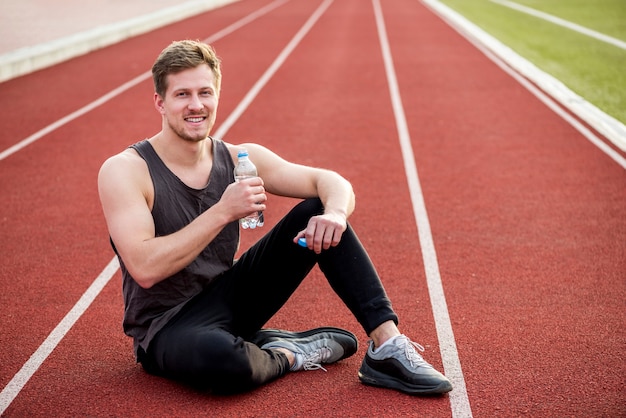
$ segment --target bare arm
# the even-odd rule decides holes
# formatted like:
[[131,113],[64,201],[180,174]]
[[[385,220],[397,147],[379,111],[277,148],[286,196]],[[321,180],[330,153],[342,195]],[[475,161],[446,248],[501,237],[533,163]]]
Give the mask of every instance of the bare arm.
[[255,144],[244,144],[250,154],[251,159],[257,167],[259,175],[263,180],[266,191],[276,195],[299,198],[319,197],[324,205],[324,214],[311,218],[307,227],[294,238],[294,243],[301,237],[306,237],[308,247],[318,253],[325,249],[338,244],[344,231],[347,227],[347,219],[353,212],[355,205],[355,198],[351,184],[344,178],[335,172],[328,170],[300,165],[288,162],[266,148]]
[[148,288],[184,268],[208,245],[227,224],[255,210],[265,210],[265,204],[257,205],[256,202],[265,202],[266,198],[260,179],[250,179],[245,182],[229,185],[219,202],[205,212],[184,228],[170,235],[157,237],[151,211],[153,196],[152,184],[145,162],[131,149],[107,160],[101,168],[98,179],[100,199],[111,238],[130,273],[140,286]]

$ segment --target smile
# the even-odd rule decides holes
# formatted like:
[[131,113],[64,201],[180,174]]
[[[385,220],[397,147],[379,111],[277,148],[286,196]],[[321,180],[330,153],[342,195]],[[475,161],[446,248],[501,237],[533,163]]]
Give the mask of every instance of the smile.
[[205,120],[205,117],[189,117],[185,118],[186,121],[194,123],[198,123],[201,122]]

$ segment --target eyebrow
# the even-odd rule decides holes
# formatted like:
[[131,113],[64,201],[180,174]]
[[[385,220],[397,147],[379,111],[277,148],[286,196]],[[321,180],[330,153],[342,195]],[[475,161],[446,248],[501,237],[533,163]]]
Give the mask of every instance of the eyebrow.
[[182,87],[176,88],[172,90],[172,93],[182,92],[195,91],[208,91],[215,92],[217,88],[210,86],[204,86],[202,87],[195,88],[189,87]]

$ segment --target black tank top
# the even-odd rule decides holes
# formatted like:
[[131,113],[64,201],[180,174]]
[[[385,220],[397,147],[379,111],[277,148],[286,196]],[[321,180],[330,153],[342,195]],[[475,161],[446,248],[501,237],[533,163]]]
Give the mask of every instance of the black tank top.
[[[130,275],[118,255],[123,278],[123,292],[125,307],[123,325],[125,333],[133,338],[136,354],[140,347],[146,352],[150,342],[159,330],[192,298],[201,292],[215,277],[232,267],[239,240],[239,227],[236,221],[226,226],[192,263],[179,272],[160,282],[148,289],[141,288]],[[213,163],[207,186],[202,189],[195,189],[186,185],[173,173],[168,169],[147,139],[130,146],[146,161],[154,187],[154,202],[152,211],[156,236],[164,236],[180,230],[213,205],[220,199],[226,187],[234,181],[234,164],[226,145],[220,140],[212,139]]]

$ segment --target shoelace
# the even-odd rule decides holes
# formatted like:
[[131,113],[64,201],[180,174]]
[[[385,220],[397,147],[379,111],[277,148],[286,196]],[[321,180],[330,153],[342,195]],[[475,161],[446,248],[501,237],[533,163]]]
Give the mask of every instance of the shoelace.
[[327,371],[321,364],[325,359],[329,358],[332,354],[332,350],[327,347],[321,347],[310,353],[303,354],[303,366],[302,366],[304,370],[322,370]]
[[402,338],[404,345],[404,353],[406,357],[409,361],[412,367],[416,368],[422,366],[429,367],[433,367],[428,364],[416,350],[423,352],[425,351],[424,347],[417,343],[412,341],[408,337]]

